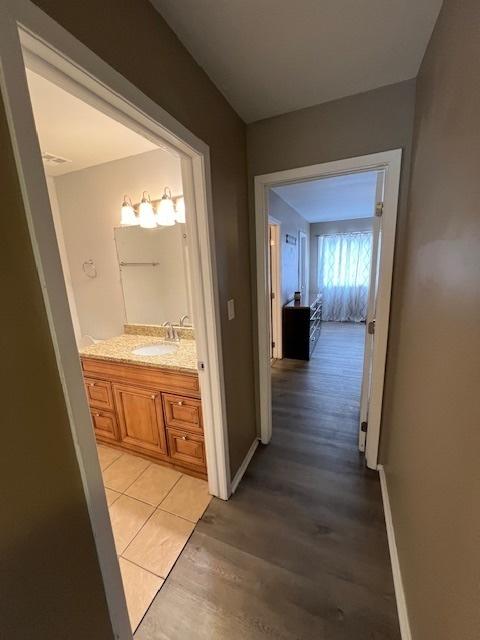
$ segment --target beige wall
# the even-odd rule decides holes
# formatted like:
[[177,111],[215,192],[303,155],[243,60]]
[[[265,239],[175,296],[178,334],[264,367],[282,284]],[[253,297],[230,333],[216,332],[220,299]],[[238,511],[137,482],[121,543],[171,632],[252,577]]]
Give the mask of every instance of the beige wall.
[[[181,167],[179,159],[169,152],[160,149],[108,162],[53,178],[62,228],[72,287],[80,326],[81,334],[103,339],[120,334],[127,319],[113,228],[120,224],[120,208],[124,194],[130,195],[134,203],[138,203],[144,190],[148,191],[153,200],[161,198],[165,185],[170,186],[173,195],[180,195],[182,191]],[[97,276],[93,279],[88,277],[82,269],[83,262],[93,259],[97,269]],[[186,286],[181,277],[176,280],[180,294],[185,294]],[[135,275],[148,279],[148,270],[136,270]],[[181,252],[178,257],[182,260]]]
[[60,257],[72,322],[76,340],[78,344],[82,334],[79,321],[69,264],[65,243],[62,223],[56,190],[54,178],[50,176],[46,176],[46,181],[54,226]]
[[382,457],[386,471],[406,595],[414,640],[473,640],[480,637],[480,303],[480,87],[478,61],[480,57],[480,3],[476,0],[445,0],[418,78],[412,172],[408,214],[407,252],[401,277],[398,305],[400,332],[395,357],[389,357],[390,391],[384,406]]
[[[415,81],[411,80],[378,89],[254,123],[247,126],[248,161],[250,194],[251,242],[255,247],[254,229],[253,176],[261,174],[399,148],[403,148],[403,156],[398,216],[391,312],[389,354],[395,354],[400,329],[398,318],[400,308],[397,293],[399,282],[398,274],[404,261],[405,234],[407,223],[406,209],[415,98]],[[254,313],[254,327],[256,331],[256,280],[252,277],[252,289]],[[255,255],[252,250],[252,275],[256,274]],[[386,387],[388,388],[390,375],[387,365]],[[255,375],[258,376],[258,367],[255,359]],[[256,400],[258,411],[258,396]]]
[[22,202],[2,104],[0,101],[0,182],[2,186],[3,213],[0,217],[0,285],[1,297],[0,330],[3,377],[1,385],[2,429],[0,539],[1,576],[0,621],[2,637],[18,640],[65,638],[72,640],[106,640],[113,637],[93,538],[63,394]]
[[[307,236],[307,253],[310,245],[310,224],[293,208],[287,203],[276,193],[271,190],[269,192],[269,215],[273,216],[280,224],[280,249],[281,271],[281,304],[284,304],[293,298],[295,292],[299,286],[299,248],[298,239],[299,231],[303,231]],[[286,244],[286,233],[293,236],[298,240],[296,245]]]
[[[252,317],[250,283],[249,226],[247,210],[246,158],[245,125],[180,42],[148,0],[123,0],[120,4],[115,0],[68,2],[60,0],[35,0],[37,4],[70,32],[209,145],[211,155],[213,200],[221,314],[221,323],[231,467],[232,475],[238,468],[256,435],[254,399]],[[236,318],[228,322],[226,303],[229,298],[235,298]]]
[[415,80],[396,84],[252,123],[247,126],[249,172],[253,175],[362,155],[401,147],[408,148],[410,144],[414,102]]

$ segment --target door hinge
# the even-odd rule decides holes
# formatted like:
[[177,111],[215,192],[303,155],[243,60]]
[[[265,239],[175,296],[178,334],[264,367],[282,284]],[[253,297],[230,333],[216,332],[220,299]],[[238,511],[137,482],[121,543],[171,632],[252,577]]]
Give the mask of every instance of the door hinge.
[[272,290],[271,294],[271,298],[272,300],[275,299],[275,294]]
[[201,371],[205,370],[205,363],[202,361],[198,361],[197,364],[197,368],[200,372]]
[[275,348],[276,345],[274,341],[272,341],[272,348]]
[[367,331],[368,329],[368,334],[373,335],[375,332],[375,320],[373,320],[368,323]]
[[375,216],[380,217],[383,215],[384,202],[377,202],[375,208]]
[[365,433],[367,432],[368,428],[368,423],[367,421],[363,421],[362,423],[361,421],[361,431]]

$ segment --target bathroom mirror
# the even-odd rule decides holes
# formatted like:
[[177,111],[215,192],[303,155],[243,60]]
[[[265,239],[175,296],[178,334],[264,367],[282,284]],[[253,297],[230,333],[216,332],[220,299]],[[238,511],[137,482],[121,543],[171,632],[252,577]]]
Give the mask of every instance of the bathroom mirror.
[[188,255],[184,225],[176,224],[172,226],[152,229],[145,229],[138,226],[118,227],[114,229],[114,233],[127,323],[140,324],[160,325],[167,321],[178,325],[181,317],[188,315],[185,326],[192,326],[192,312],[190,303],[191,299],[188,272]]

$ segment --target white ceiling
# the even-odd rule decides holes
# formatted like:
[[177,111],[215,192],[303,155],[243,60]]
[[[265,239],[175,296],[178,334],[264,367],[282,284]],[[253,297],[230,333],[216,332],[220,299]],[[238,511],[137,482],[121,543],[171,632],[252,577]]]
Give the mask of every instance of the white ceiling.
[[371,217],[374,212],[377,172],[371,171],[284,185],[271,189],[299,213],[306,221],[311,223]]
[[150,151],[159,147],[153,143],[37,74],[27,68],[27,78],[41,151],[65,158],[71,161],[60,165],[50,165],[44,162],[47,175],[56,176],[114,160]]
[[405,80],[416,76],[443,0],[181,0],[151,0],[195,58],[245,121],[250,122]]

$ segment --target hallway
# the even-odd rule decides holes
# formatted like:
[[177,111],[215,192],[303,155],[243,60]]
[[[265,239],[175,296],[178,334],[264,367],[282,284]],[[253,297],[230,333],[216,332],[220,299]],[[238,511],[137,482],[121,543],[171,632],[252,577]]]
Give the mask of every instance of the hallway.
[[277,362],[273,368],[274,425],[272,443],[259,448],[235,496],[228,502],[213,500],[136,633],[136,640],[184,640],[191,637],[200,640],[263,640],[267,638],[285,640],[400,640],[378,475],[366,470],[357,450],[357,427],[363,347],[364,325],[325,323],[317,349],[310,362],[287,360]]

